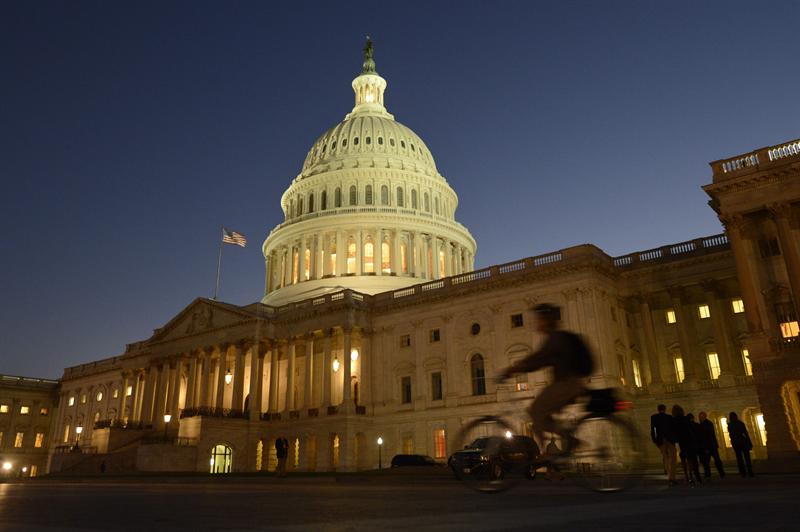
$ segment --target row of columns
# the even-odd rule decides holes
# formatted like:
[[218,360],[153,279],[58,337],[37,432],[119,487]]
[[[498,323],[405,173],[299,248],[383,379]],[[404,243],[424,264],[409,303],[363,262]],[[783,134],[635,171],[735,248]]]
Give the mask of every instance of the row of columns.
[[[389,270],[391,274],[433,279],[455,275],[472,270],[474,258],[471,251],[457,242],[440,236],[414,231],[390,230],[377,228],[361,230],[351,233],[343,231],[304,236],[293,242],[273,249],[266,259],[268,292],[306,280],[313,280],[332,275],[375,273],[383,276],[383,242],[388,243],[389,261]],[[372,272],[366,271],[368,266],[364,256],[365,246],[370,240],[373,244]],[[349,247],[351,243],[355,245],[354,266],[348,270]],[[444,264],[440,266],[440,251],[444,254]],[[405,265],[402,257],[405,252]]]
[[[318,336],[312,333],[302,337],[256,343],[242,342],[205,348],[192,353],[157,361],[145,369],[122,372],[123,387],[119,399],[120,418],[127,412],[131,421],[163,428],[163,416],[168,413],[176,420],[181,410],[180,396],[183,388],[184,394],[183,409],[214,409],[218,414],[229,405],[232,412],[241,413],[248,411],[250,420],[260,419],[262,412],[274,413],[299,410],[301,401],[304,408],[325,408],[332,406],[332,393],[337,372],[333,370],[333,335],[329,333]],[[355,406],[352,390],[353,382],[351,354],[354,334],[351,328],[345,328],[340,331],[342,350],[339,371],[343,372],[342,404],[347,408]],[[303,398],[296,397],[297,350],[301,344],[304,348],[305,379]],[[359,344],[360,376],[368,369],[369,336],[358,332]],[[315,374],[319,367],[315,358],[314,343],[319,340],[323,341],[321,376]],[[267,404],[262,404],[266,357],[270,365]],[[247,405],[245,405],[245,362],[248,351],[250,355],[250,374]],[[280,362],[286,360],[287,369],[284,381],[280,382]],[[230,403],[225,402],[226,386],[232,386]],[[361,382],[362,398],[366,387],[365,382]],[[129,385],[133,390],[129,397],[126,392]],[[181,386],[186,375],[186,387]],[[284,400],[281,409],[281,396]]]

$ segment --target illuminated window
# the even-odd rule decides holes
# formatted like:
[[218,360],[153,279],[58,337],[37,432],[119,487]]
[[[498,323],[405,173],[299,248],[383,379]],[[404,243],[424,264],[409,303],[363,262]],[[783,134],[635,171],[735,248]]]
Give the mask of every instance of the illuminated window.
[[381,204],[384,205],[388,205],[389,203],[389,196],[388,187],[384,184],[381,188]]
[[519,313],[520,314],[515,314],[511,315],[511,327],[514,328],[518,328],[523,326],[524,322],[523,318],[523,314]]
[[447,454],[446,450],[446,446],[445,429],[435,429],[433,434],[434,442],[434,458],[441,459],[445,458]]
[[310,249],[304,249],[304,271],[303,276],[304,280],[309,280],[311,275],[311,253]]
[[476,354],[471,357],[470,363],[470,367],[472,390],[472,395],[477,396],[486,394],[485,370],[483,357],[479,354]]
[[720,366],[718,354],[714,352],[709,352],[711,353],[707,353],[707,360],[709,371],[710,379],[714,380],[718,379],[720,374]]
[[676,315],[674,310],[669,308],[666,312],[666,321],[668,324],[672,324],[676,323]]
[[293,248],[292,255],[292,284],[296,284],[299,279],[299,255],[297,250]]
[[743,313],[744,311],[744,304],[742,299],[734,299],[736,300],[732,300],[731,304],[734,315],[735,314]]
[[35,434],[35,438],[34,447],[37,448],[41,448],[43,447],[44,439],[45,434],[40,432]]
[[402,243],[400,246],[401,271],[403,274],[407,274],[408,272],[407,254],[408,248],[406,243]]
[[37,465],[31,465],[30,471],[30,475],[31,477],[35,477],[37,476],[37,472],[38,470]]
[[365,205],[372,205],[373,203],[373,193],[372,186],[368,184],[365,188]]
[[112,392],[112,398],[116,399],[117,398],[119,397],[119,390],[116,388],[114,388]]
[[432,343],[441,341],[440,340],[440,329],[436,328],[437,329],[431,329],[429,334],[430,342]]
[[4,432],[0,431],[0,447],[2,447],[3,437],[3,433]]
[[676,380],[676,382],[681,383],[684,381],[685,377],[683,359],[679,356],[674,357],[674,365]]
[[391,251],[388,242],[382,242],[381,247],[381,269],[382,273],[387,274],[391,274]]
[[442,383],[442,376],[441,372],[435,372],[431,374],[431,400],[436,401],[442,400],[443,396]]
[[624,387],[627,383],[625,373],[625,361],[623,356],[618,354],[617,357],[618,361],[619,380]]
[[439,266],[439,277],[441,278],[446,276],[445,263],[445,253],[442,249],[439,252],[438,268]]
[[347,273],[350,274],[356,273],[356,251],[357,251],[355,242],[351,239],[348,244],[347,251]]
[[132,385],[128,385],[126,391],[126,397],[128,397],[132,396],[133,392],[133,387]]
[[82,394],[80,400],[81,404],[85,404],[87,401],[87,396],[86,394]]
[[70,396],[68,402],[68,406],[74,406],[75,404],[75,398],[74,396]]
[[9,411],[9,405],[5,404],[1,404],[3,405],[0,405],[0,413],[8,413]]
[[24,432],[17,432],[16,435],[14,445],[15,448],[20,448],[23,446],[24,436]]
[[414,438],[413,433],[403,433],[402,438],[402,444],[403,454],[413,454],[415,445],[414,444]]
[[412,400],[411,380],[411,376],[405,376],[401,378],[401,404],[410,404]]
[[725,447],[730,448],[732,447],[730,438],[728,430],[728,423],[726,417],[721,417],[719,421],[722,431]]
[[334,469],[339,466],[340,450],[340,441],[338,435],[334,435],[332,443],[332,465]]
[[363,273],[372,273],[375,271],[374,256],[374,246],[372,242],[367,242],[364,246],[364,250]]
[[749,350],[744,347],[741,351],[743,362],[745,373],[745,375],[750,376],[753,374],[752,365],[749,354]]
[[40,410],[40,415],[43,416],[47,416],[49,413],[49,408],[47,407],[41,407]]
[[632,360],[632,365],[634,381],[636,387],[641,388],[642,384],[641,371],[639,362],[636,358]]
[[22,405],[21,407],[20,405],[20,412],[18,412],[22,415],[26,415],[30,413],[30,407],[26,405]]
[[755,417],[756,424],[762,445],[767,446],[767,433],[763,414],[757,414]]
[[789,321],[785,322],[780,323],[781,334],[783,338],[790,338],[797,337],[800,333],[800,326],[797,321]]
[[71,428],[69,424],[64,425],[64,430],[62,442],[64,443],[68,443],[70,434],[70,428]]
[[702,319],[706,319],[710,317],[710,310],[708,305],[700,305],[699,307],[698,305],[698,310],[699,318]]
[[210,473],[215,474],[230,473],[232,464],[232,448],[223,444],[216,444],[212,450],[210,461]]
[[396,194],[396,198],[397,206],[402,207],[404,207],[404,192],[402,188],[401,187],[397,187]]
[[96,411],[93,420],[95,423],[99,421],[101,416],[100,412],[98,411]]
[[294,454],[293,465],[296,470],[299,467],[300,451],[300,442],[299,438],[296,438],[294,442]]
[[98,391],[96,395],[96,401],[99,402],[103,400],[104,395],[102,391]]
[[337,275],[337,267],[336,263],[337,259],[337,254],[334,247],[332,250],[329,254],[329,271],[330,271],[332,275]]
[[417,209],[418,207],[418,202],[417,191],[414,189],[412,189],[411,194],[411,208],[413,209]]
[[527,373],[526,375],[525,373],[516,375],[515,386],[515,391],[527,391],[529,388]]

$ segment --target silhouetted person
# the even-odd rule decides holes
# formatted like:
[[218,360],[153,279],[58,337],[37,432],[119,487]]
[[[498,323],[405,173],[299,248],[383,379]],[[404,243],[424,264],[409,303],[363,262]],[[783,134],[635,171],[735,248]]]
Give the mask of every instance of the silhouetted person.
[[740,420],[735,412],[730,412],[729,416],[728,429],[729,437],[736,456],[739,471],[742,477],[748,476],[752,477],[754,476],[752,468],[750,453],[752,449],[752,444],[745,424]]
[[104,474],[106,470],[106,465],[105,461],[101,461],[99,468],[102,475],[103,474]]
[[700,452],[699,456],[704,470],[704,474],[705,478],[711,478],[710,463],[712,456],[720,478],[724,477],[725,473],[721,459],[718,450],[719,447],[714,425],[707,417],[706,412],[701,411],[699,414],[699,436]]
[[672,408],[672,415],[674,419],[674,424],[680,449],[679,455],[686,480],[690,485],[694,485],[695,481],[702,483],[699,471],[699,465],[697,457],[697,448],[696,435],[692,425],[692,420],[685,415],[683,408],[675,404]]
[[658,412],[651,416],[650,429],[651,440],[658,448],[661,454],[665,472],[670,484],[675,484],[675,472],[677,459],[676,452],[676,447],[677,439],[674,428],[674,422],[673,417],[666,413],[666,406],[660,403],[657,407]]
[[275,442],[276,455],[278,461],[276,473],[278,477],[286,477],[286,463],[288,455],[288,449],[289,445],[287,439],[280,435]]

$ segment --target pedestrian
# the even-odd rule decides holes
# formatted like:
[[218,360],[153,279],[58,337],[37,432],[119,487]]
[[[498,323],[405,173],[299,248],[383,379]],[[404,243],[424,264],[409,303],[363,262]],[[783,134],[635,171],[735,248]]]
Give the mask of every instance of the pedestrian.
[[561,451],[556,442],[555,436],[553,436],[545,449],[545,455],[548,459],[546,478],[551,481],[558,480],[564,480],[564,475],[560,473],[558,466],[553,463],[557,457],[561,455]]
[[691,419],[686,416],[682,407],[675,404],[672,408],[672,415],[680,449],[679,455],[685,478],[689,485],[695,485],[695,482],[702,483],[699,471],[699,465],[697,457],[697,449],[696,434],[693,428]]
[[667,476],[669,484],[672,485],[676,484],[675,477],[676,461],[677,461],[675,444],[677,440],[674,428],[673,418],[666,412],[666,406],[660,403],[657,407],[657,413],[651,416],[650,432],[652,441],[658,448],[661,454],[665,473]]
[[752,467],[750,453],[752,449],[752,444],[745,424],[740,420],[735,412],[730,412],[729,416],[728,429],[729,437],[736,456],[739,471],[742,477],[754,477]]
[[711,478],[711,470],[710,466],[711,458],[713,459],[720,478],[725,478],[725,473],[718,449],[719,447],[716,435],[714,423],[709,420],[706,412],[702,411],[698,414],[699,419],[700,451],[700,458],[704,471],[704,478]]
[[288,455],[288,449],[289,445],[287,439],[281,434],[275,441],[276,456],[278,461],[276,475],[281,478],[286,476],[286,463]]

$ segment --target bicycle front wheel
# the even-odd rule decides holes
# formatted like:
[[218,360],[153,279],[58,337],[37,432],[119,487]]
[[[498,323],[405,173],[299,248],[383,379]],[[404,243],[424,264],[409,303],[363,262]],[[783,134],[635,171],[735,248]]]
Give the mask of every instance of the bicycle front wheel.
[[576,483],[598,492],[616,492],[632,487],[640,481],[643,475],[644,449],[638,432],[630,421],[617,416],[586,418],[578,424],[575,434],[579,442],[567,461],[565,473],[574,479]]
[[502,419],[494,416],[486,416],[474,420],[463,426],[458,438],[461,448],[450,457],[448,464],[457,478],[466,486],[477,491],[488,493],[503,491],[514,485],[523,475],[525,467],[529,462],[529,454],[518,441],[510,425]]

